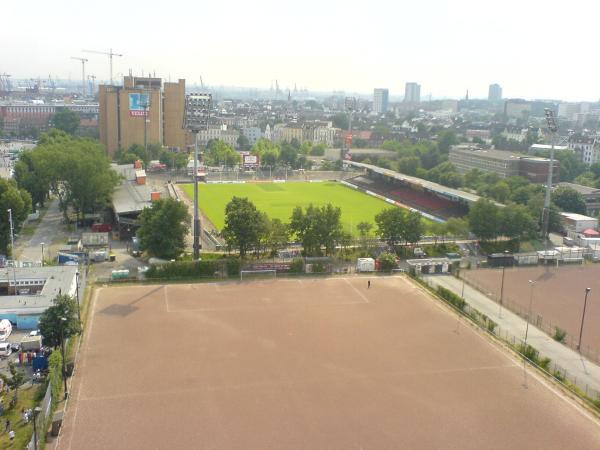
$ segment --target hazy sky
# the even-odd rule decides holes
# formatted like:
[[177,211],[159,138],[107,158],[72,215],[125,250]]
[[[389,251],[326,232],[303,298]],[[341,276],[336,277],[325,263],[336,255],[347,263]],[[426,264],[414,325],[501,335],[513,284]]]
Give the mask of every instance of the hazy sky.
[[81,49],[114,50],[125,55],[115,59],[114,74],[156,71],[157,76],[197,82],[201,74],[206,84],[269,87],[274,79],[284,88],[295,86],[326,91],[337,89],[368,93],[375,87],[388,87],[392,96],[403,95],[405,81],[416,81],[422,85],[421,96],[463,97],[468,88],[471,97],[486,97],[489,83],[501,83],[505,97],[560,98],[567,100],[597,100],[600,96],[597,22],[600,11],[598,0],[572,0],[568,2],[549,0],[470,0],[358,1],[306,0],[290,2],[283,0],[226,1],[178,0],[163,1],[105,0],[98,2],[64,0],[19,2],[12,0],[1,7],[0,43],[0,72],[7,72],[16,78],[39,77],[81,78],[81,64],[70,56],[88,57],[87,72],[101,79],[109,79],[108,57],[82,53]]

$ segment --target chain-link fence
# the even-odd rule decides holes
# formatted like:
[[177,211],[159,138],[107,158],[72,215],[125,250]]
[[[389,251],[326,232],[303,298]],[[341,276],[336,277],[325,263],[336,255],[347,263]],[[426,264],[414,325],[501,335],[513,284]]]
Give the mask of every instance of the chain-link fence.
[[[511,311],[530,323],[543,331],[551,337],[555,338],[560,332],[564,331],[560,324],[551,321],[532,309],[530,315],[528,309],[507,295],[503,295],[502,306]],[[570,334],[566,334],[562,339],[556,339],[570,348],[578,351],[581,355],[594,362],[600,363],[600,349],[585,344],[578,347],[578,340]],[[489,288],[470,277],[468,272],[461,272],[460,276],[466,283],[497,303],[500,303],[500,295],[495,292],[491,292]]]
[[445,298],[444,293],[432,282],[418,276],[417,281],[436,293],[461,315],[467,317],[483,331],[507,344],[531,364],[555,379],[568,389],[591,402],[595,402],[595,406],[600,409],[600,391],[590,387],[588,383],[570,372],[559,364],[540,354],[538,350],[523,341],[520,337],[501,327],[487,316],[469,305],[459,296],[450,291],[452,296]]

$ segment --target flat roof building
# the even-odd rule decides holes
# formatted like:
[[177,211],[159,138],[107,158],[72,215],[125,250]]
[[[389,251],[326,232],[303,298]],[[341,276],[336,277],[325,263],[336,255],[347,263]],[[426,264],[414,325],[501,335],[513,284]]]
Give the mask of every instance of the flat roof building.
[[34,329],[38,327],[39,317],[48,307],[52,306],[53,302],[57,295],[64,294],[75,297],[78,267],[74,266],[47,266],[43,267],[33,267],[11,268],[7,267],[0,269],[0,319],[10,320],[17,328],[26,329]]
[[132,144],[157,143],[169,147],[184,149],[188,142],[187,132],[183,128],[183,122],[185,103],[185,80],[181,79],[176,83],[162,83],[162,79],[156,78],[125,76],[123,86],[105,85],[99,85],[99,99],[100,105],[99,124],[100,140],[105,145],[109,155],[113,155],[118,148],[129,148]]
[[[502,178],[507,178],[513,176],[522,176],[535,183],[543,183],[547,180],[548,167],[550,163],[549,159],[529,156],[508,151],[492,149],[481,149],[475,146],[463,145],[456,145],[451,147],[449,155],[449,160],[459,172],[463,174],[475,169],[488,173],[495,173]],[[559,179],[559,162],[554,160],[553,179],[556,183]]]
[[383,114],[387,112],[388,107],[389,95],[389,89],[375,88],[373,96],[373,111],[379,114]]

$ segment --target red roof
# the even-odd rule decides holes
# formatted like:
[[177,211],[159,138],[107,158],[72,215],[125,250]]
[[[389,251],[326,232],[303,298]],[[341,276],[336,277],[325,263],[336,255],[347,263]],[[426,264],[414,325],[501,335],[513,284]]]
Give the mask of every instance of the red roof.
[[583,234],[587,237],[596,236],[600,236],[600,232],[590,228],[583,231]]

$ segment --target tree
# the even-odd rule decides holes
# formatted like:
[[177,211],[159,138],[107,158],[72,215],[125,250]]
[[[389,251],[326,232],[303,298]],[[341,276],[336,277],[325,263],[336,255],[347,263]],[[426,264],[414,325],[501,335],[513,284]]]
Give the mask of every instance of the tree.
[[243,258],[249,250],[258,247],[268,225],[268,220],[265,214],[258,211],[255,205],[247,198],[234,197],[226,206],[225,211],[225,225],[222,231],[222,234],[229,248],[237,247],[240,255]]
[[382,271],[386,272],[390,272],[394,269],[397,268],[397,264],[396,257],[394,254],[388,252],[384,252],[379,255],[378,259],[380,263],[380,267]]
[[[8,209],[11,210],[13,225],[13,231],[17,233],[32,208],[32,202],[30,194],[23,189],[19,189],[14,181],[0,178],[0,253],[7,254],[10,241],[10,226]],[[11,254],[14,249],[11,248]]]
[[573,181],[574,183],[590,187],[596,187],[597,182],[595,178],[593,173],[589,171],[586,171],[577,176]]
[[330,204],[320,207],[310,204],[305,211],[299,206],[294,209],[291,217],[290,226],[290,230],[302,244],[306,255],[320,255],[323,246],[327,255],[334,250],[336,242],[340,239],[342,231],[341,218],[341,211],[339,207],[335,207]]
[[151,255],[166,259],[173,259],[182,254],[185,248],[185,238],[189,230],[191,218],[185,204],[169,198],[153,202],[152,206],[143,210],[139,219],[140,227],[137,234],[140,239],[140,246],[143,251],[147,251]]
[[469,234],[469,225],[466,219],[460,218],[450,218],[446,223],[447,232],[450,236],[466,238]]
[[418,212],[414,211],[409,211],[405,217],[405,221],[404,232],[403,237],[406,242],[412,244],[417,243],[421,238],[423,234],[424,230],[424,226],[422,221],[421,216]]
[[417,170],[421,165],[420,157],[414,156],[412,157],[404,157],[399,159],[398,164],[398,170],[403,173],[412,176],[416,176]]
[[[61,329],[64,339],[80,334],[82,330],[82,326],[78,319],[78,305],[76,299],[66,294],[60,294],[53,299],[53,305],[46,309],[41,315],[39,321],[39,328],[44,340],[44,345],[56,348],[61,345]],[[63,317],[67,321],[62,321]]]
[[209,166],[222,166],[233,167],[241,162],[241,155],[221,140],[215,140],[207,147],[207,151],[205,153],[205,160]]
[[480,239],[484,241],[495,239],[498,235],[499,230],[498,225],[499,207],[487,199],[479,199],[477,202],[471,205],[468,217],[469,226],[472,232]]
[[403,210],[396,207],[392,207],[383,210],[375,216],[375,221],[378,227],[377,232],[380,237],[388,242],[389,246],[394,246],[402,240],[405,233],[405,214]]
[[279,157],[279,161],[284,165],[289,165],[290,167],[294,167],[296,163],[298,156],[298,152],[291,144],[285,143],[281,146],[281,149]]
[[78,114],[66,108],[62,108],[55,113],[51,118],[51,126],[68,134],[74,135],[79,127],[80,123],[80,118]]
[[530,213],[527,207],[523,205],[514,204],[510,204],[505,207],[499,209],[498,217],[499,221],[498,230],[499,234],[510,238],[519,240],[533,236],[536,231],[536,224],[535,220]]
[[347,130],[349,127],[349,120],[347,114],[342,112],[342,113],[335,114],[331,119],[334,127],[339,128],[343,130]]
[[275,255],[277,251],[284,248],[288,245],[289,239],[289,227],[279,219],[275,218],[270,220],[267,236],[267,244],[272,254]]
[[238,149],[242,151],[246,151],[250,149],[250,143],[248,139],[244,134],[240,133],[239,137],[237,139],[237,143]]
[[437,140],[440,152],[444,153],[448,153],[451,146],[459,143],[454,132],[450,130],[447,130],[440,133]]
[[28,379],[24,371],[18,368],[14,362],[10,361],[8,364],[10,376],[8,376],[4,373],[0,373],[0,377],[8,387],[14,391],[14,396],[12,401],[15,406],[18,401],[18,391],[19,387],[23,385]]
[[358,230],[361,237],[367,237],[369,233],[373,226],[373,224],[372,223],[363,221],[364,222],[359,222],[356,226],[357,230]]
[[252,148],[252,153],[259,156],[260,158],[261,165],[268,166],[275,166],[279,158],[280,152],[280,147],[276,144],[273,143],[268,140],[263,138],[258,140]]
[[586,214],[586,205],[584,197],[577,191],[567,186],[559,186],[552,194],[552,201],[563,211],[582,214]]

